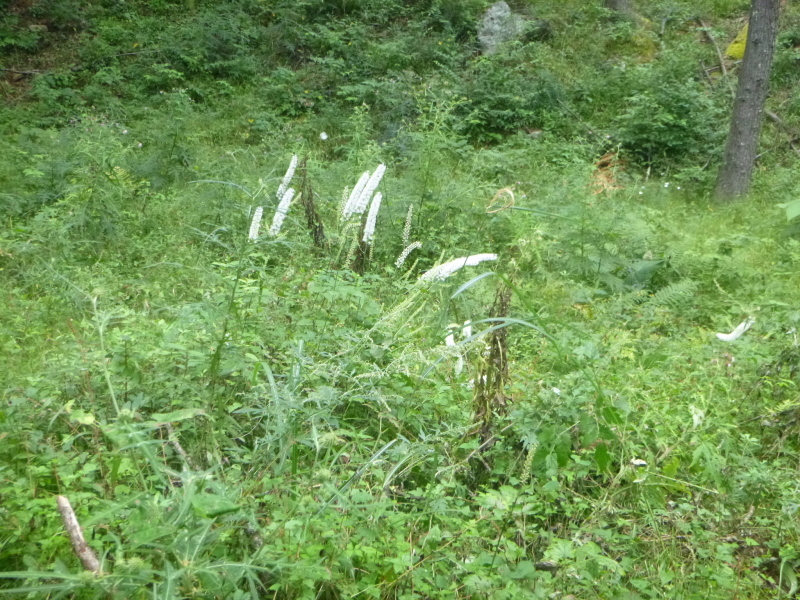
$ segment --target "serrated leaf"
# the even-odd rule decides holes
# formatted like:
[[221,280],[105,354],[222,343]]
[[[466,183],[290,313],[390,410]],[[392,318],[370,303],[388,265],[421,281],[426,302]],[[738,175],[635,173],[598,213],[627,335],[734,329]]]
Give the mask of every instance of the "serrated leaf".
[[211,518],[235,512],[241,509],[237,504],[223,497],[207,493],[198,493],[192,499],[192,505],[196,515]]

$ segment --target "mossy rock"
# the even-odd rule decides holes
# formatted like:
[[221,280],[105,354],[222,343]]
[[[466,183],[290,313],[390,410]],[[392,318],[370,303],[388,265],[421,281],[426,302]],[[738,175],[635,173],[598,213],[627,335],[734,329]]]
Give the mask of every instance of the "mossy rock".
[[740,60],[744,57],[748,32],[749,22],[744,25],[736,37],[726,50],[726,56],[736,60]]

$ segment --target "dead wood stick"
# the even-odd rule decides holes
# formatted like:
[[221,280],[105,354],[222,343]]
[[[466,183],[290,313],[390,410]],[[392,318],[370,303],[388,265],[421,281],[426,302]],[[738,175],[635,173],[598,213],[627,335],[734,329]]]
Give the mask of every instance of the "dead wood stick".
[[723,76],[728,80],[728,85],[732,95],[735,95],[735,91],[732,84],[727,78],[728,72],[725,64],[724,57],[719,47],[711,33],[709,28],[701,18],[697,18],[697,21],[701,27],[708,41],[712,44],[716,51]]
[[172,423],[165,423],[165,427],[168,433],[168,438],[173,447],[189,468],[193,470],[194,466],[192,460],[180,443],[171,424]]
[[25,71],[15,70],[15,69],[0,68],[0,71],[23,75],[29,75],[40,74],[44,72],[37,70]]
[[87,544],[85,540],[79,523],[68,499],[64,496],[57,496],[57,506],[60,513],[69,536],[75,553],[78,557],[86,570],[93,572],[96,576],[102,574],[100,564],[94,552]]

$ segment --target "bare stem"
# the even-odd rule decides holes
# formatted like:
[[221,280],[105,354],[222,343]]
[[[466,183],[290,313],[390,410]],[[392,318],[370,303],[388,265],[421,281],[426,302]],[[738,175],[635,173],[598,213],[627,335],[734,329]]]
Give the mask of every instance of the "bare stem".
[[68,499],[64,496],[57,496],[57,506],[60,513],[69,536],[75,553],[78,557],[86,570],[92,571],[95,575],[101,575],[102,571],[98,560],[94,552],[87,544],[85,540],[79,523]]

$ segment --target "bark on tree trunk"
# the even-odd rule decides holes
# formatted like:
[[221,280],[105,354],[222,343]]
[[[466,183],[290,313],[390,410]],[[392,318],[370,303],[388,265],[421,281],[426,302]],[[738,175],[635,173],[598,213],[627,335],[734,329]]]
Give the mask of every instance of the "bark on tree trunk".
[[722,164],[716,181],[715,196],[717,200],[728,201],[746,194],[749,190],[757,153],[765,102],[768,95],[770,71],[777,37],[780,0],[752,0],[750,21],[745,53],[739,74],[737,91],[734,102],[729,132]]

